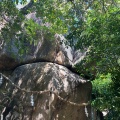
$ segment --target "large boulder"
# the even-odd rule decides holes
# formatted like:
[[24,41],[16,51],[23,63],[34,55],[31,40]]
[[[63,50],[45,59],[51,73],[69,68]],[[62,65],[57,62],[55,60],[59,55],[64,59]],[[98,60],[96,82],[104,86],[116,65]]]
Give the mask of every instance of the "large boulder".
[[17,66],[21,65],[21,64],[44,61],[50,62],[54,62],[68,67],[72,65],[72,62],[71,62],[73,58],[72,55],[72,50],[69,46],[69,48],[67,48],[63,45],[58,43],[57,38],[58,40],[58,36],[53,38],[53,41],[49,36],[49,35],[44,36],[43,34],[43,36],[39,38],[38,43],[37,45],[30,45],[28,42],[26,49],[24,46],[24,50],[27,49],[29,49],[26,54],[24,51],[21,55],[19,52],[19,48],[13,43],[15,42],[14,40],[8,44],[2,45],[0,52],[0,70],[5,69],[13,69]]
[[[12,119],[21,120],[87,120],[91,118],[90,105],[83,106],[85,105],[79,106],[83,103],[87,103],[90,101],[91,93],[91,83],[77,75],[77,74],[73,73],[65,67],[62,66],[54,63],[44,62],[39,62],[41,63],[36,63],[23,65],[15,69],[10,79],[18,86],[21,88],[17,89],[15,86],[11,87],[11,84],[8,82],[4,82],[2,86],[2,91],[3,89],[4,93],[3,95],[3,91],[0,96],[0,101],[2,105],[2,111],[1,111],[4,117],[4,118],[12,120]],[[36,93],[30,92],[28,91],[44,91],[46,90],[51,90],[55,93],[50,92],[46,92],[43,94]],[[34,107],[32,107],[30,101],[31,101],[30,97],[32,93],[34,97]],[[7,98],[6,102],[4,101],[5,96]],[[5,94],[5,89],[7,92],[7,94]],[[59,98],[63,98],[65,100],[63,100]],[[3,101],[5,102],[3,105]]]
[[[28,63],[39,62],[43,61],[52,62],[68,67],[72,67],[81,62],[86,56],[87,50],[82,51],[78,50],[77,51],[65,44],[66,42],[66,40],[63,35],[59,35],[57,34],[53,36],[52,38],[50,33],[46,34],[48,33],[43,34],[39,33],[37,35],[37,40],[34,40],[38,43],[36,45],[28,43],[30,42],[25,40],[24,41],[20,41],[17,43],[16,44],[16,40],[13,39],[8,41],[2,40],[0,38],[0,70],[14,69],[15,68],[20,65]],[[27,19],[31,19],[40,26],[43,25],[41,19],[36,17],[36,13],[34,12],[27,15],[26,16]],[[21,55],[19,52],[21,48],[20,45],[22,44],[24,52],[23,51]],[[44,24],[48,27],[49,27],[49,24],[48,23]],[[28,48],[27,52],[24,51]]]
[[[10,69],[14,69],[15,67],[23,64],[41,61],[54,62],[68,67],[72,66],[73,56],[73,52],[71,48],[66,46],[64,43],[62,45],[61,42],[64,38],[63,36],[59,35],[52,35],[53,36],[52,38],[50,33],[41,34],[41,32],[37,34],[37,40],[33,40],[38,44],[29,43],[31,42],[26,40],[18,41],[13,38],[14,39],[7,41],[9,40],[4,40],[0,39],[0,70],[6,69],[4,70]],[[26,16],[27,19],[31,19],[36,23],[41,26],[42,25],[41,20],[41,19],[36,17],[36,13],[34,12],[27,15]],[[22,53],[20,55],[20,49],[22,49]],[[22,45],[23,48],[21,48],[21,43]],[[27,50],[27,52],[25,52],[26,48]],[[23,51],[24,50],[24,53]]]

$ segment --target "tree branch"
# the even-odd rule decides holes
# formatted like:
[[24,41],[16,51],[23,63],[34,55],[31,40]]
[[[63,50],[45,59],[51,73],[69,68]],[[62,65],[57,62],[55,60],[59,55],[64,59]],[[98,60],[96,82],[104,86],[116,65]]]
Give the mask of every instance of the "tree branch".
[[27,14],[29,12],[27,10],[33,6],[34,2],[34,0],[31,0],[29,3],[19,10],[24,14]]

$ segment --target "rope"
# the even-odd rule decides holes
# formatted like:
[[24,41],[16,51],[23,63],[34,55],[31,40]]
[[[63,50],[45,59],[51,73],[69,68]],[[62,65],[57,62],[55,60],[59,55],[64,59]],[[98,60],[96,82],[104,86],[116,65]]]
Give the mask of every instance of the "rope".
[[90,104],[89,102],[87,103],[82,103],[80,104],[76,103],[66,100],[53,91],[51,90],[37,91],[32,91],[20,88],[20,87],[13,83],[11,79],[1,73],[2,76],[8,81],[13,85],[11,86],[13,86],[19,90],[26,93],[39,94],[51,93],[55,95],[58,99],[62,101],[72,105],[81,107],[82,106],[86,106]]

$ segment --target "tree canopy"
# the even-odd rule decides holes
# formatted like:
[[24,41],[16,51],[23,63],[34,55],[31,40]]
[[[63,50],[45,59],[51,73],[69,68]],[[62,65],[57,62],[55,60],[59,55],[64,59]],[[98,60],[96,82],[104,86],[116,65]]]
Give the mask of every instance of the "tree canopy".
[[[118,104],[120,101],[120,59],[120,4],[120,0],[30,0],[29,2],[25,0],[1,0],[0,5],[0,39],[5,39],[3,40],[9,41],[15,39],[17,47],[23,48],[19,46],[18,41],[24,41],[24,40],[28,41],[32,44],[37,44],[37,34],[43,33],[44,34],[49,33],[53,35],[56,33],[64,35],[68,41],[69,45],[75,49],[79,49],[83,50],[85,48],[89,49],[89,52],[87,52],[87,57],[81,62],[77,64],[76,68],[79,73],[84,76],[89,73],[89,77],[93,80],[93,78],[95,79],[93,82],[93,91],[97,98],[93,101],[93,105],[97,106],[97,108],[102,110],[107,109],[114,112],[118,117],[114,116],[117,120],[120,116],[120,108]],[[31,19],[27,20],[25,16],[32,12],[36,12],[36,16],[42,20],[42,24],[40,26]],[[23,4],[24,7],[19,9],[15,6],[18,4]],[[86,66],[85,69],[81,68],[82,64]],[[24,51],[20,49],[21,54]],[[95,75],[94,73],[90,71],[95,71]],[[102,106],[100,105],[102,100]],[[45,24],[48,23],[48,25]]]

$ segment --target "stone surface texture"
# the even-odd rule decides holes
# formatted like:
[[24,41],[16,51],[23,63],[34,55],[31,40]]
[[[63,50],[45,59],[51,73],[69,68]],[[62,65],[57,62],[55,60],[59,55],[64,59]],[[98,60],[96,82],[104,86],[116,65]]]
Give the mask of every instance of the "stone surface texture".
[[[73,102],[77,104],[86,103],[90,101],[91,95],[91,83],[77,75],[77,74],[73,73],[65,67],[54,63],[44,62],[38,62],[40,63],[35,63],[23,65],[15,69],[13,73],[11,75],[11,80],[22,89],[24,89],[30,91],[37,91],[52,90],[58,95],[65,99],[65,100]],[[67,103],[61,100],[54,94],[49,92],[42,94],[33,94],[34,96],[34,107],[32,107],[30,101],[30,97],[32,93],[27,93],[17,89],[15,87],[11,86],[9,82],[3,84],[2,89],[7,89],[8,91],[9,96],[11,99],[6,102],[6,106],[3,113],[4,117],[10,120],[14,120],[12,119],[19,120],[87,120],[91,117],[90,106],[86,106],[86,110],[85,111],[85,106],[81,106],[73,105],[69,103]],[[1,102],[3,97],[4,99],[4,94],[2,94],[0,97]]]
[[[21,49],[15,45],[16,43],[16,41],[14,39],[6,43],[6,42],[0,39],[0,70],[8,70],[13,69],[23,64],[37,62],[44,62],[44,61],[56,63],[67,67],[71,67],[78,63],[79,62],[85,57],[86,53],[86,51],[83,52],[79,51],[74,51],[70,46],[66,45],[65,44],[66,38],[65,40],[64,36],[56,34],[54,37],[51,37],[51,34],[39,34],[37,40],[38,38],[37,43],[36,45],[32,44],[28,43],[30,42],[25,41],[22,43],[24,47],[25,51],[27,49],[29,50],[27,52],[23,52],[22,55],[19,53],[19,49]],[[27,19],[31,19],[35,21],[38,25],[42,25],[41,20],[40,18],[36,18],[36,14],[34,12],[27,15],[26,16]],[[19,40],[19,44],[21,44],[20,42]],[[62,42],[63,41],[65,42]]]
[[[83,52],[79,51],[75,51],[72,47],[66,45],[64,36],[56,34],[52,38],[50,34],[42,34],[38,36],[38,40],[36,45],[30,43],[26,41],[23,42],[24,49],[29,49],[27,53],[23,52],[22,55],[19,52],[19,48],[15,44],[16,40],[13,40],[6,42],[0,39],[0,73],[1,73],[9,78],[4,78],[2,83],[0,86],[0,112],[1,120],[87,120],[91,120],[91,105],[83,106],[79,106],[79,104],[88,103],[91,99],[91,94],[92,86],[89,80],[84,79],[72,71],[76,72],[74,70],[74,66],[83,60],[86,55],[87,49]],[[40,18],[37,18],[35,13],[31,13],[25,16],[27,17],[25,18],[34,20],[37,24],[41,25],[42,23]],[[48,92],[43,93],[45,94],[38,94],[39,91],[45,91],[48,90],[52,91],[55,93]],[[31,105],[31,95],[33,95],[33,101]],[[46,22],[46,26],[50,26]],[[31,91],[36,91],[38,92],[29,92]],[[59,99],[60,96],[63,100]],[[74,105],[70,103],[72,101]],[[68,103],[65,101],[69,101]],[[11,84],[10,79],[12,82]],[[80,66],[83,67],[85,66]],[[2,118],[3,115],[3,119]]]

